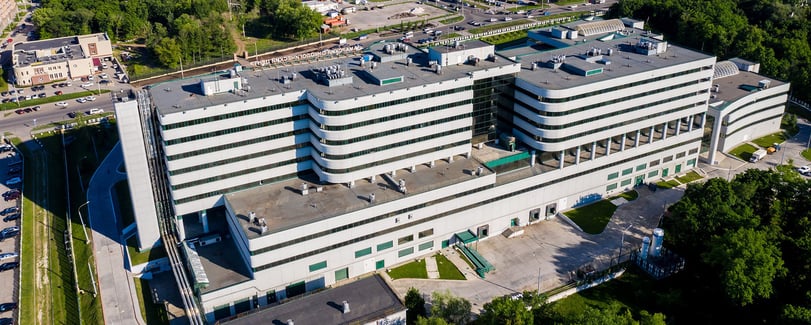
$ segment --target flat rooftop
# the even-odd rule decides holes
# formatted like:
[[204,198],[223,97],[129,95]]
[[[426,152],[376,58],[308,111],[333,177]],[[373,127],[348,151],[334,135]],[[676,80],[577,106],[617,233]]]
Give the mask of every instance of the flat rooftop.
[[219,232],[222,237],[222,241],[204,246],[194,245],[209,281],[209,286],[201,290],[202,294],[243,282],[250,279],[249,271],[239,254],[235,254],[238,250],[232,236],[226,236],[228,227],[224,207],[219,207],[208,210],[209,232],[203,233],[202,225],[195,214],[184,216],[183,220],[187,238],[203,237],[208,234]]
[[[443,67],[442,74],[437,74],[429,64],[428,53],[410,45],[406,45],[404,50],[399,53],[404,58],[385,62],[360,62],[364,53],[386,57],[391,56],[382,54],[386,45],[403,43],[385,42],[375,44],[361,53],[347,56],[309,63],[276,67],[253,68],[245,67],[240,74],[246,81],[250,89],[238,94],[229,92],[208,96],[204,96],[199,85],[200,80],[209,80],[228,72],[220,72],[210,75],[179,79],[152,85],[150,91],[153,102],[162,114],[168,114],[244,100],[286,93],[298,93],[304,89],[321,100],[344,100],[450,80],[467,77],[469,72],[515,64],[511,61],[503,58],[495,61],[483,60],[476,65],[465,64]],[[352,80],[347,84],[329,87],[323,80],[319,80],[317,70],[328,67],[340,67],[346,76],[351,76]],[[367,71],[386,76],[403,75],[402,82],[378,85]],[[296,79],[282,84],[282,78],[288,78],[294,75]],[[407,65],[407,58],[411,58],[412,63]],[[387,70],[385,74],[378,70]]]
[[[302,177],[258,187],[225,195],[249,240],[263,236],[259,227],[249,220],[250,212],[255,212],[257,218],[264,218],[269,227],[265,235],[277,232],[366,208],[372,206],[368,199],[371,193],[375,194],[374,204],[389,202],[411,195],[430,191],[439,188],[473,179],[475,170],[483,165],[474,157],[467,159],[462,156],[454,156],[454,161],[450,164],[445,160],[436,160],[433,169],[424,164],[417,165],[414,173],[404,169],[397,170],[396,176],[392,178],[389,174],[377,175],[374,184],[368,178],[355,181],[354,189],[342,184],[333,184],[317,185],[317,176]],[[397,182],[401,179],[405,181],[407,194],[400,193]],[[302,184],[308,184],[309,195],[302,195]],[[483,176],[491,173],[487,168],[483,168]],[[317,187],[322,187],[322,191],[317,193]]]
[[[733,102],[754,92],[761,91],[758,87],[760,81],[767,80],[770,82],[769,87],[773,87],[785,84],[784,82],[761,75],[745,71],[739,71],[737,74],[715,79],[713,81],[713,85],[718,85],[719,92],[712,92],[717,97],[710,100],[711,102],[718,101]],[[727,107],[725,105],[720,107]]]
[[[377,274],[347,284],[306,296],[272,307],[256,311],[239,318],[224,322],[223,324],[234,325],[285,324],[290,320],[297,324],[313,324],[317,325],[338,324],[364,324],[404,310],[405,307],[392,290]],[[342,313],[343,301],[348,301],[350,312]]]
[[[80,59],[88,57],[82,50],[77,36],[66,37],[26,42],[15,44],[13,48],[13,55],[16,56],[16,61],[17,66],[28,66],[38,62],[47,64],[66,61],[74,59]],[[50,55],[37,56],[35,51],[48,51]],[[106,40],[105,34],[93,34],[101,41]]]
[[[658,43],[662,41],[648,38],[637,33],[634,33],[622,38],[613,38],[609,40],[595,40],[579,43],[568,47],[544,51],[538,51],[534,54],[523,53],[515,59],[522,64],[522,69],[518,77],[547,89],[565,89],[663,68],[702,59],[712,58],[712,55],[706,54],[669,44],[663,53],[651,55],[641,54],[633,50],[640,41]],[[564,66],[567,62],[574,61],[580,63],[585,62],[586,53],[594,49],[600,49],[603,61],[610,63],[594,62],[588,64],[596,68],[603,67],[603,72],[598,74],[584,76],[569,72],[565,68],[553,69],[543,64],[557,57],[565,56]],[[533,72],[532,67],[533,62],[537,64],[537,68]],[[512,53],[520,53],[515,48]]]

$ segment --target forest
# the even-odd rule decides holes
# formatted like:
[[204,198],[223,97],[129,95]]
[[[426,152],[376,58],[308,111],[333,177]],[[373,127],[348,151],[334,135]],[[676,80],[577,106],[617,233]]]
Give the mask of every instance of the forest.
[[793,95],[808,101],[811,96],[807,91],[798,91],[811,86],[811,24],[809,20],[811,11],[806,0],[621,0],[610,9],[609,17],[631,17],[644,21],[652,31],[664,34],[668,40],[686,47],[716,55],[719,61],[737,57],[761,63],[760,73],[774,78],[792,83]]
[[190,0],[176,1],[154,0],[42,0],[42,6],[34,12],[32,19],[42,39],[89,33],[106,32],[114,43],[143,44],[156,58],[161,65],[171,68],[178,68],[181,62],[188,64],[212,58],[230,57],[236,49],[235,40],[242,32],[245,23],[268,27],[260,37],[282,41],[300,40],[318,35],[318,28],[321,23],[321,15],[302,5],[301,1],[291,0],[211,0]]

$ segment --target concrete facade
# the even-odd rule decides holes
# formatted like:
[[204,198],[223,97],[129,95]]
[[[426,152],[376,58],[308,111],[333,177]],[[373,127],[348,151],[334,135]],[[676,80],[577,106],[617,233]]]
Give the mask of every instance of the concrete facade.
[[0,29],[4,30],[13,23],[14,23],[16,16],[19,11],[16,1],[12,0],[0,0]]
[[101,61],[112,56],[112,47],[109,37],[104,33],[83,35],[19,43],[12,44],[12,55],[15,84],[19,86],[28,86],[48,83],[58,80],[83,78],[94,74],[101,66]]
[[[564,49],[526,53],[511,60],[476,41],[423,51],[405,45],[375,44],[363,59],[341,58],[313,63],[247,70],[239,68],[200,78],[178,80],[152,86],[148,102],[138,107],[155,111],[164,169],[148,171],[168,178],[175,217],[184,220],[177,231],[195,240],[199,231],[188,231],[190,215],[208,229],[209,217],[198,212],[218,207],[225,210],[221,226],[212,229],[233,241],[229,262],[246,268],[248,273],[208,276],[212,281],[197,293],[209,322],[417,258],[454,243],[457,233],[469,231],[483,239],[513,227],[540,222],[562,211],[647,183],[688,171],[696,166],[708,110],[716,58],[634,33],[617,34],[617,22],[580,26],[589,31],[603,30],[617,37],[596,42],[569,42]],[[143,153],[124,145],[127,170],[147,170]],[[150,184],[131,181],[132,191],[151,192]],[[136,128],[121,127],[134,132],[121,137],[136,138]],[[154,222],[146,221],[146,238]],[[219,267],[204,272],[228,272]],[[208,258],[201,252],[204,269]],[[515,140],[517,148],[505,146]]]
[[757,74],[757,68],[753,71],[749,67],[760,65],[751,64],[741,65],[731,60],[717,63],[708,113],[713,119],[712,132],[708,158],[710,164],[716,164],[718,153],[726,152],[741,144],[779,131],[782,118],[787,103],[790,84],[777,80],[765,77]]

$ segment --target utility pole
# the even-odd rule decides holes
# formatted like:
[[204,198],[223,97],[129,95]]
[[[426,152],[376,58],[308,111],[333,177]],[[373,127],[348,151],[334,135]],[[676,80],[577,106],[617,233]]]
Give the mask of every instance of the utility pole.
[[633,226],[634,225],[630,224],[624,229],[623,230],[621,234],[621,243],[619,249],[619,253],[617,263],[618,264],[620,263],[622,252],[622,248],[624,244],[624,238],[625,232]]
[[93,270],[91,265],[89,261],[88,262],[88,267],[91,280],[93,288],[93,296],[94,298],[97,296],[96,285],[95,279],[93,275]]
[[82,228],[84,232],[85,238],[85,242],[86,244],[90,243],[89,237],[87,233],[86,227],[83,221],[83,218],[80,210],[81,210],[82,207],[90,203],[87,200],[86,202],[79,206],[79,207],[77,210],[77,211],[79,215],[81,224],[82,224]]

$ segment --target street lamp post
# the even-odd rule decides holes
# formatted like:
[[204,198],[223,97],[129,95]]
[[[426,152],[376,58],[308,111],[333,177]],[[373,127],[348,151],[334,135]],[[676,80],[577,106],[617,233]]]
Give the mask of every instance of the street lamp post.
[[624,238],[625,232],[633,226],[634,225],[630,224],[621,232],[621,243],[619,249],[619,253],[617,263],[618,264],[620,263],[622,252],[622,248],[624,244]]
[[86,201],[86,202],[79,206],[79,208],[77,209],[80,219],[80,223],[81,221],[83,231],[85,236],[85,240],[86,244],[89,243],[90,243],[89,237],[87,233],[85,224],[84,224],[81,212],[81,208],[86,205],[89,204],[89,201]]

